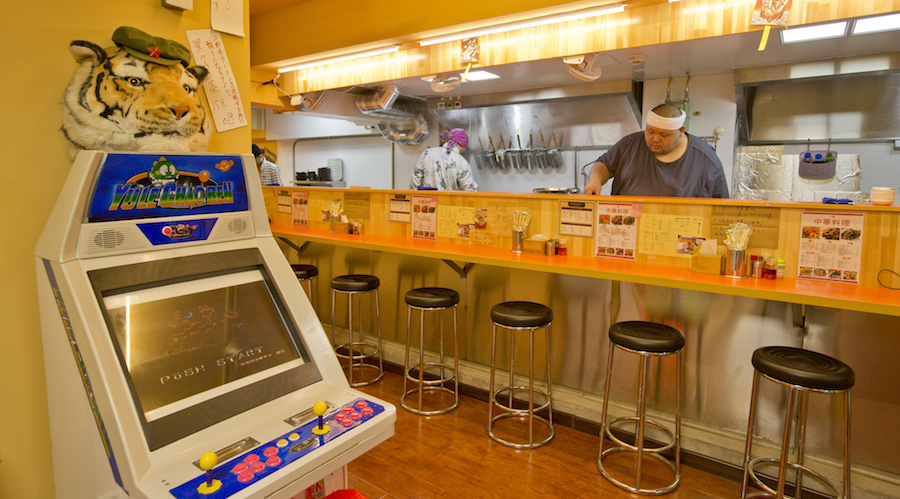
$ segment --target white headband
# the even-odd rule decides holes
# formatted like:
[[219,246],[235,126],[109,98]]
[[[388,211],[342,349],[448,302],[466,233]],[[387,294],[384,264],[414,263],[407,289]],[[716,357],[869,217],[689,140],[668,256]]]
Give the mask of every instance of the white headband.
[[648,114],[647,119],[647,125],[657,129],[668,130],[677,130],[682,127],[686,118],[686,114],[682,109],[680,116],[671,118],[669,117],[662,117],[651,110]]

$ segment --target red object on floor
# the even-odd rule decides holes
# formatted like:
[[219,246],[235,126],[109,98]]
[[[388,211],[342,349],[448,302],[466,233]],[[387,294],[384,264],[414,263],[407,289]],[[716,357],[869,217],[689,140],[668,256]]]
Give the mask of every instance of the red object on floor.
[[368,499],[358,491],[351,489],[341,489],[343,490],[337,490],[329,495],[324,499]]

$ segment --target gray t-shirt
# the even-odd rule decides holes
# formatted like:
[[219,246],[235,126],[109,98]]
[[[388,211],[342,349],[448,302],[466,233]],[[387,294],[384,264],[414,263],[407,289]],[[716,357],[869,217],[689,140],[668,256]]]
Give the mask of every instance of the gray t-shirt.
[[658,160],[646,144],[643,130],[624,137],[597,160],[606,165],[613,180],[612,195],[717,198],[729,198],[728,188],[722,164],[709,144],[695,136],[687,135],[689,142],[687,149],[682,157],[670,164]]

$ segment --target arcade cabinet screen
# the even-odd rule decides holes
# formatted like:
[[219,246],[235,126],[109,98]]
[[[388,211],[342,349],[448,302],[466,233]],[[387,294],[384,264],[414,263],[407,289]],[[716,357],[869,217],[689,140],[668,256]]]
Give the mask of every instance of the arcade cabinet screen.
[[259,270],[247,271],[172,284],[103,297],[110,324],[146,419],[150,422],[177,412],[198,402],[251,384],[259,379],[302,365],[303,361],[286,329]]

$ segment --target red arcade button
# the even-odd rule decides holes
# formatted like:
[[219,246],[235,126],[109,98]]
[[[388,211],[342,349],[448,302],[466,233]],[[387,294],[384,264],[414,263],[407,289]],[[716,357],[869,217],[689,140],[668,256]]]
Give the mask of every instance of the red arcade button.
[[260,460],[259,456],[255,454],[249,454],[242,460],[249,465]]
[[355,404],[356,408],[361,409],[368,406],[368,403],[362,399]]
[[244,471],[244,472],[240,474],[237,478],[238,481],[244,483],[251,481],[254,477],[254,474],[248,471]]
[[244,472],[248,470],[248,465],[242,462],[235,465],[232,470],[232,473],[239,475]]
[[371,407],[364,407],[366,408],[362,408],[361,411],[360,411],[362,415],[367,416],[372,415],[374,411],[373,410]]
[[348,427],[353,425],[353,420],[348,418],[341,421],[341,425],[345,427]]
[[250,465],[250,471],[254,473],[257,473],[263,470],[264,470],[266,465],[262,462],[261,461],[257,461]]
[[336,414],[334,418],[336,422],[342,422],[345,418],[346,416],[342,413],[338,413],[340,414]]
[[277,454],[278,452],[278,448],[274,446],[268,446],[263,452],[264,456],[269,457]]
[[351,413],[354,410],[352,406],[346,406],[342,408],[343,413],[347,414]]
[[350,414],[350,418],[354,420],[358,420],[361,418],[361,414],[358,412],[355,411]]
[[266,465],[270,467],[276,467],[280,465],[282,461],[282,459],[278,456],[270,456],[266,461]]

